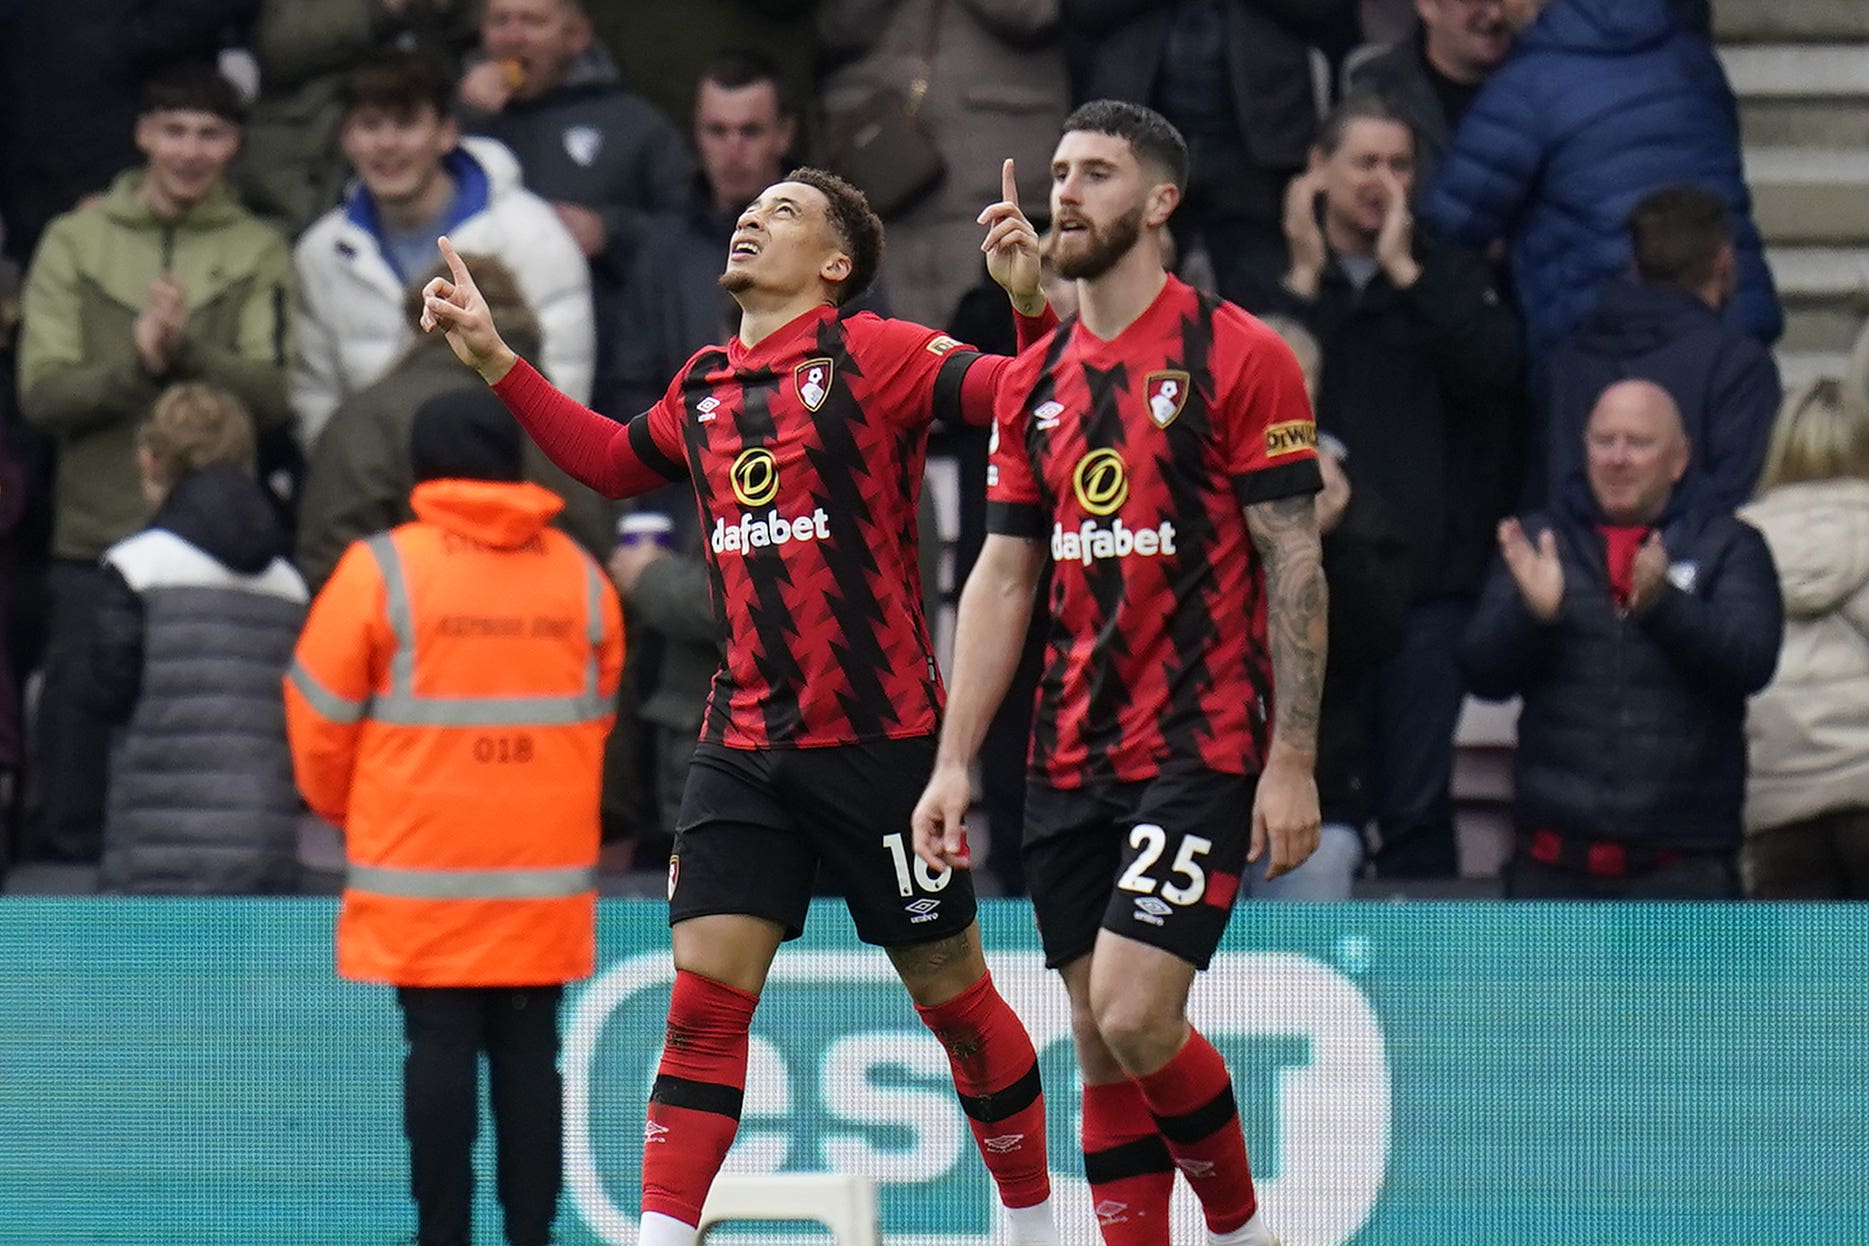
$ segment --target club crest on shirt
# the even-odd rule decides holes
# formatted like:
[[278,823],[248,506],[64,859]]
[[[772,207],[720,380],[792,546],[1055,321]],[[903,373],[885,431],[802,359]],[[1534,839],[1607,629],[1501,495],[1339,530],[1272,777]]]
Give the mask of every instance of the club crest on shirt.
[[567,128],[563,133],[563,144],[566,152],[579,166],[587,168],[593,164],[602,146],[604,137],[602,131],[596,127],[587,125],[576,125]]
[[1159,428],[1166,429],[1180,414],[1185,404],[1190,382],[1189,373],[1178,370],[1165,370],[1150,373],[1146,376],[1144,389],[1150,419]]
[[833,380],[833,361],[826,356],[805,360],[795,368],[795,386],[798,397],[810,411],[817,412],[828,397]]

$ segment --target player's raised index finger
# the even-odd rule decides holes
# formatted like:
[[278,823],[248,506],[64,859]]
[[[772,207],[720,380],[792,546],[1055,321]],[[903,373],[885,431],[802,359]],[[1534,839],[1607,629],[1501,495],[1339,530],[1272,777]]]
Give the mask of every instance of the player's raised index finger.
[[463,261],[446,235],[438,237],[437,244],[456,284],[461,285],[471,285],[471,277]]
[[1002,170],[1002,196],[1005,201],[1017,207],[1018,203],[1018,191],[1015,172],[1014,159],[1007,158],[1003,161]]

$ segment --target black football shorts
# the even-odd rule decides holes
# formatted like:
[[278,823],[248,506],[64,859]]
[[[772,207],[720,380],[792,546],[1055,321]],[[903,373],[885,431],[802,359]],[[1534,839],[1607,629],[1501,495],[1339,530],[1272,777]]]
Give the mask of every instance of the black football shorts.
[[1048,967],[1058,968],[1092,951],[1099,928],[1160,948],[1202,969],[1207,967],[1227,924],[1249,850],[1254,777],[1199,770],[1164,774],[1145,781],[1060,789],[1034,777],[1027,788],[1022,857]]
[[669,868],[669,919],[671,924],[703,915],[736,914],[763,918],[783,926],[787,940],[801,935],[821,865],[829,883],[844,896],[861,940],[879,946],[911,945],[952,936],[967,928],[976,916],[976,900],[969,870],[932,871],[913,854],[909,819],[932,771],[936,740],[926,736],[819,748],[744,750],[703,743],[697,747],[689,770]]

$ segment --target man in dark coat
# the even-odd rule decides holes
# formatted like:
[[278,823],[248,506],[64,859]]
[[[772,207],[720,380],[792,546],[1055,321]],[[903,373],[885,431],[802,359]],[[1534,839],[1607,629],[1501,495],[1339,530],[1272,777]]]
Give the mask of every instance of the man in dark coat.
[[550,202],[590,263],[599,348],[597,395],[604,395],[613,366],[609,354],[625,279],[647,225],[656,213],[677,208],[685,200],[694,165],[680,133],[651,103],[625,87],[607,53],[593,41],[591,22],[580,0],[487,0],[481,22],[481,47],[461,80],[463,131],[497,139],[517,156],[526,188]]
[[1302,322],[1321,344],[1323,360],[1316,403],[1318,426],[1347,449],[1344,470],[1355,495],[1394,514],[1406,543],[1407,617],[1399,650],[1370,678],[1366,704],[1371,794],[1383,841],[1374,859],[1378,873],[1389,878],[1449,877],[1457,871],[1451,796],[1453,737],[1463,698],[1456,653],[1489,553],[1492,526],[1511,502],[1520,376],[1519,323],[1478,258],[1415,236],[1409,211],[1413,142],[1409,128],[1380,97],[1360,96],[1345,102],[1324,125],[1310,172],[1293,183],[1285,221],[1293,258],[1280,294],[1283,310]]
[[1737,288],[1737,261],[1724,202],[1712,191],[1686,186],[1665,188],[1644,198],[1631,217],[1634,276],[1613,278],[1604,285],[1595,311],[1550,357],[1538,381],[1547,421],[1541,445],[1547,460],[1541,497],[1556,497],[1563,482],[1580,467],[1585,423],[1601,392],[1617,380],[1642,377],[1666,388],[1682,415],[1692,454],[1682,486],[1712,510],[1733,511],[1753,496],[1783,392],[1773,355],[1755,338],[1728,323],[1722,314]]
[[1432,186],[1451,138],[1487,77],[1502,63],[1512,48],[1512,31],[1503,18],[1500,6],[1491,0],[1413,0],[1419,24],[1413,34],[1348,70],[1347,88],[1350,94],[1369,92],[1381,95],[1409,122],[1417,136],[1415,193],[1422,195]]
[[1263,311],[1273,300],[1287,258],[1279,224],[1281,196],[1290,177],[1301,170],[1319,122],[1309,46],[1355,5],[1345,0],[1061,0],[1063,24],[1077,99],[1114,98],[1147,104],[1168,118],[1187,139],[1194,177],[1176,217],[1176,239],[1183,255],[1203,244],[1214,267],[1219,293],[1251,312]]
[[1761,534],[1729,513],[1695,509],[1679,485],[1691,453],[1673,399],[1651,381],[1614,384],[1599,400],[1587,426],[1584,469],[1550,513],[1499,525],[1501,554],[1466,637],[1462,662],[1473,691],[1487,698],[1522,697],[1515,776],[1516,852],[1508,867],[1507,894],[1535,898],[1719,899],[1740,895],[1737,865],[1746,770],[1745,701],[1771,678],[1782,639],[1783,605],[1773,560]]

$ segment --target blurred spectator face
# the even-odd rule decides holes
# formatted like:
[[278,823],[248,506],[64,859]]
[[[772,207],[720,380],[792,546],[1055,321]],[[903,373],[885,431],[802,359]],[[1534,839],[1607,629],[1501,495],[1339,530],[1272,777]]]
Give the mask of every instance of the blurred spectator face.
[[1469,84],[1480,82],[1507,57],[1512,41],[1512,28],[1505,22],[1502,0],[1416,0],[1416,9],[1424,30],[1429,58],[1436,68],[1454,81]]
[[589,22],[572,0],[487,0],[481,24],[482,48],[491,59],[516,63],[514,99],[532,99],[554,89],[564,81],[572,64],[589,48],[593,33]]
[[1506,24],[1515,32],[1522,31],[1534,23],[1544,8],[1549,4],[1551,0],[1502,0],[1501,7]]
[[704,176],[713,193],[717,207],[730,211],[748,204],[781,175],[784,158],[794,139],[794,119],[782,115],[778,90],[772,81],[761,81],[731,89],[703,77],[697,93],[694,125],[696,146]]
[[1365,249],[1373,246],[1389,210],[1391,190],[1385,176],[1391,177],[1405,201],[1412,191],[1414,175],[1414,139],[1408,127],[1400,122],[1356,117],[1345,126],[1342,142],[1332,154],[1319,156],[1324,177],[1324,209],[1328,238],[1349,236],[1361,240]]
[[352,111],[345,120],[340,138],[345,155],[377,203],[390,206],[418,203],[432,190],[442,173],[442,160],[458,144],[458,130],[452,118],[439,115],[430,105],[402,111],[368,104]]
[[1599,398],[1585,430],[1586,472],[1591,492],[1608,521],[1620,525],[1649,524],[1659,517],[1688,466],[1690,450],[1678,410],[1667,392],[1649,381],[1624,381],[1608,387]]
[[188,110],[161,110],[140,116],[134,133],[137,145],[148,161],[143,193],[161,210],[179,212],[203,200],[216,185],[239,148],[240,127],[213,113]]
[[1052,159],[1051,245],[1046,253],[1061,277],[1068,280],[1093,280],[1107,272],[1137,243],[1142,231],[1147,193],[1152,189],[1128,140],[1114,135],[1073,130],[1062,137]]
[[820,280],[825,265],[843,253],[829,215],[829,201],[819,189],[799,182],[780,182],[768,187],[742,211],[731,240],[727,266],[718,283],[736,297],[760,290],[782,298],[796,296]]

